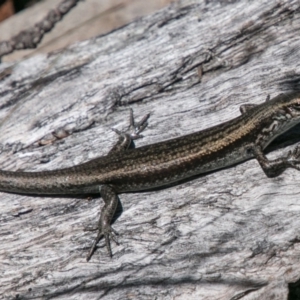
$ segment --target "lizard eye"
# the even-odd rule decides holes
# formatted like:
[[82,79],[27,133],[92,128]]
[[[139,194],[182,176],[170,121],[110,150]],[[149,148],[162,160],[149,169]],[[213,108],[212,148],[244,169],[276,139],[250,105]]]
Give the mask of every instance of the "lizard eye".
[[296,102],[292,104],[291,108],[296,111],[300,111],[300,102]]
[[293,108],[300,109],[300,101],[296,101],[298,102],[295,102],[293,106],[295,107]]

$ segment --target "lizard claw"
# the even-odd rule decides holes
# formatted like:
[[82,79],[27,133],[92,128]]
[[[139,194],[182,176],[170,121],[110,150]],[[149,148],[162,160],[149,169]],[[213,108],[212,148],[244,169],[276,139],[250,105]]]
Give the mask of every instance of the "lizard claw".
[[86,260],[89,261],[96,249],[98,243],[102,237],[104,237],[106,246],[110,257],[112,257],[112,253],[111,248],[110,239],[114,241],[118,246],[119,244],[119,243],[116,237],[116,235],[118,235],[117,231],[116,231],[109,225],[103,231],[101,227],[98,229],[98,233],[96,238],[95,239],[87,256]]
[[130,131],[130,137],[134,140],[142,137],[142,135],[140,134],[147,126],[148,125],[147,120],[149,119],[150,115],[150,113],[146,114],[139,122],[135,122],[134,120],[133,111],[134,110],[130,109],[130,125],[128,130]]
[[298,170],[300,170],[300,145],[299,145],[294,148],[294,149],[289,151],[287,157],[287,161],[290,167],[294,168]]
[[144,136],[140,134],[148,125],[147,119],[148,120],[150,116],[150,113],[146,114],[139,122],[135,122],[134,120],[133,111],[134,110],[130,109],[130,122],[129,126],[125,132],[123,132],[115,128],[111,128],[114,132],[125,139],[128,137],[132,140],[135,140],[143,137]]

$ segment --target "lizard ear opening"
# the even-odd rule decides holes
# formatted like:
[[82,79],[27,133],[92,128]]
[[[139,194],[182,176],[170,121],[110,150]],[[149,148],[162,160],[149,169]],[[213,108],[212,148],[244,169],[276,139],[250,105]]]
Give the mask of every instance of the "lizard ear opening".
[[300,110],[300,98],[297,98],[299,99],[295,99],[297,100],[291,104],[293,105],[291,105],[293,109],[298,110],[296,111]]
[[294,104],[292,108],[297,111],[300,111],[300,104],[298,103],[296,104]]
[[240,106],[240,111],[242,114],[242,115],[244,114],[253,108],[257,106],[254,104],[244,104]]

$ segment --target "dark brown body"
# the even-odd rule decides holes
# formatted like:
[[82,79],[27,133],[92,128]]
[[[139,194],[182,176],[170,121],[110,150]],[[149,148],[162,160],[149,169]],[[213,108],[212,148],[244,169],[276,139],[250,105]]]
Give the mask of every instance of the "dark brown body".
[[18,193],[46,195],[96,193],[100,192],[105,204],[102,209],[98,225],[98,234],[87,257],[89,261],[100,239],[104,237],[109,254],[112,256],[110,238],[114,239],[114,230],[110,225],[118,203],[118,193],[145,190],[170,184],[192,176],[232,165],[252,157],[256,158],[266,175],[270,177],[276,176],[286,168],[290,167],[300,170],[300,147],[297,147],[285,157],[271,161],[264,155],[263,150],[276,137],[300,122],[300,93],[293,93],[284,95],[280,95],[259,105],[245,105],[240,108],[242,115],[232,120],[199,132],[162,142],[134,149],[127,149],[132,140],[140,137],[139,133],[146,128],[148,116],[144,117],[142,121],[137,124],[134,123],[132,112],[130,122],[133,132],[129,133],[123,133],[115,130],[120,136],[119,141],[107,155],[73,167],[51,171],[37,172],[12,172],[0,170],[0,190],[9,192]]
[[68,194],[97,193],[101,185],[111,185],[117,193],[131,191],[137,191],[162,186],[199,174],[229,166],[254,156],[252,148],[258,146],[263,149],[277,136],[299,122],[299,117],[289,116],[279,124],[275,124],[274,117],[279,114],[287,113],[286,108],[289,103],[300,97],[299,93],[281,95],[260,105],[253,106],[240,116],[232,120],[205,130],[162,142],[138,148],[114,152],[107,155],[73,167],[58,170],[39,172],[18,172],[0,171],[0,190],[11,192],[35,194]]

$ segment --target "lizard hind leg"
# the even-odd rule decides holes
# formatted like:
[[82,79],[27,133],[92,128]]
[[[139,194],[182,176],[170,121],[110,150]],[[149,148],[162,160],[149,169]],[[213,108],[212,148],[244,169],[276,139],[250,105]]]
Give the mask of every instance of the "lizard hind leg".
[[98,243],[103,236],[104,238],[108,253],[112,258],[112,254],[110,240],[111,239],[117,244],[119,244],[115,236],[115,235],[119,235],[110,225],[118,204],[118,198],[117,194],[111,186],[107,185],[101,185],[100,188],[101,197],[102,197],[105,203],[104,207],[102,208],[100,218],[98,224],[98,233],[87,256],[87,261],[89,261],[96,249]]
[[[110,256],[112,257],[112,254],[110,240],[112,240],[118,244],[116,237],[117,233],[110,225],[118,205],[118,197],[116,192],[112,186],[108,185],[101,185],[99,188],[100,193],[105,203],[104,207],[102,208],[100,217],[97,229],[98,233],[87,256],[87,261],[89,261],[95,251],[97,247],[98,242],[104,237],[107,249]],[[132,109],[130,111],[130,122],[128,129],[123,132],[116,129],[112,129],[120,136],[117,142],[109,152],[108,154],[122,152],[129,148],[132,141],[137,139],[142,138],[141,132],[147,127],[150,114],[146,114],[139,122],[135,122]]]
[[129,127],[124,132],[114,128],[111,129],[119,135],[119,139],[117,142],[109,152],[110,153],[120,152],[124,151],[129,148],[133,140],[135,140],[144,137],[140,134],[146,128],[148,124],[147,120],[149,119],[150,115],[149,113],[144,116],[139,122],[135,122],[132,109],[130,109],[130,114]]

